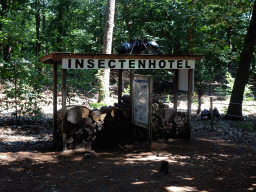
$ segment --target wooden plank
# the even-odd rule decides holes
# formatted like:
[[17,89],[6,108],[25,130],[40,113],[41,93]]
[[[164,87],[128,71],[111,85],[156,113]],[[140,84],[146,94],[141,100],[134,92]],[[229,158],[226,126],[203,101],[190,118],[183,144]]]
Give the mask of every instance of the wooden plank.
[[148,146],[149,144],[149,151],[151,151],[152,135],[152,110],[153,94],[153,78],[151,75],[149,78],[149,107],[148,105],[149,109],[149,115],[148,119],[149,131]]
[[[132,111],[134,110],[133,107],[133,85],[132,87],[133,83],[133,82],[135,70],[131,69],[130,72],[130,103],[131,117],[131,122],[134,123],[133,119],[134,119]],[[134,140],[135,138],[135,129],[133,130],[134,132]]]
[[118,103],[121,103],[122,93],[122,71],[124,70],[120,69],[118,71]]
[[191,137],[191,110],[192,100],[192,96],[193,80],[193,69],[189,69],[188,74],[188,135],[187,133],[186,139],[190,139]]
[[215,130],[214,129],[213,122],[213,108],[212,101],[212,97],[210,97],[210,105],[211,119],[211,131]]
[[178,74],[179,70],[175,69],[174,72],[174,108],[175,114],[177,112],[177,108],[178,96]]
[[57,122],[57,64],[54,64],[53,67],[53,139],[57,139],[57,131],[58,127]]
[[[133,86],[134,74],[135,70],[130,70],[130,102],[131,108],[130,106],[131,111],[135,110],[133,108]],[[133,118],[134,120],[133,115],[133,113],[131,113],[132,115],[131,116],[132,120],[131,118],[132,123],[134,123]]]
[[66,98],[67,92],[66,83],[67,75],[67,71],[66,69],[62,69],[62,128],[63,144],[63,151],[67,150],[66,133],[67,116],[66,109]]

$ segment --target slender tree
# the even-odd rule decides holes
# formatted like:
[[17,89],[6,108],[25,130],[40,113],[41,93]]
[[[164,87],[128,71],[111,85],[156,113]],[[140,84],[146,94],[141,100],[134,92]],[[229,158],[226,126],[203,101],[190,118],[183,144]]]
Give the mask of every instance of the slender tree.
[[36,55],[38,58],[39,54],[41,45],[40,44],[40,19],[41,21],[40,14],[40,1],[38,0],[36,0],[35,5],[36,11],[35,15],[36,25]]
[[228,119],[243,119],[242,114],[242,106],[244,90],[247,83],[247,80],[251,62],[253,57],[254,48],[256,44],[256,2],[255,0],[254,4],[252,16],[244,42],[244,46],[242,51],[240,55],[240,59],[233,88],[229,105],[227,113],[225,117]]
[[[114,28],[115,6],[115,0],[108,0],[107,5],[106,13],[105,28],[103,44],[103,48],[102,53],[105,54],[111,54],[112,52],[113,30]],[[110,69],[106,69],[104,70],[100,70],[100,78],[101,78],[99,99],[98,102],[100,102],[105,96],[105,100],[106,102],[109,98],[109,85]]]

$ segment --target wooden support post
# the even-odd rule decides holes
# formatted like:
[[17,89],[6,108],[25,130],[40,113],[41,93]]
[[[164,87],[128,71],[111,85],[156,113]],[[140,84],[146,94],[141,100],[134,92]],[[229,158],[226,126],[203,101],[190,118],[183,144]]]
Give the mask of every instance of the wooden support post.
[[149,138],[148,139],[149,151],[151,151],[152,137],[152,110],[153,94],[153,79],[151,75],[149,78],[149,99],[150,99],[148,108],[149,112],[148,117]]
[[212,101],[212,97],[210,97],[210,105],[211,119],[211,130],[212,132],[214,128],[213,125],[213,110]]
[[62,128],[63,144],[63,151],[65,151],[67,149],[66,134],[67,115],[66,110],[66,98],[67,92],[66,83],[67,73],[67,69],[62,69]]
[[192,99],[192,95],[193,79],[193,69],[188,69],[188,111],[187,109],[188,113],[188,132],[186,136],[186,139],[190,139],[191,137],[191,111]]
[[56,62],[53,66],[53,139],[57,139],[57,131],[58,127],[57,120],[57,64]]
[[178,95],[178,72],[179,72],[176,68],[174,71],[174,110],[177,114],[177,109]]
[[[135,70],[133,69],[131,69],[130,72],[130,102],[131,116],[131,120],[132,124],[134,123],[133,110],[134,110],[133,107],[134,107],[133,104],[133,83]],[[134,132],[134,141],[135,139],[135,129],[133,130]]]
[[[131,69],[130,72],[130,103],[131,107],[130,105],[131,113],[132,114],[133,114],[133,102],[132,104],[133,98],[133,86],[134,74],[135,70],[133,69]],[[133,120],[134,119],[133,116],[131,117],[132,119],[131,118],[132,122],[133,123],[134,123]]]
[[121,103],[122,93],[122,72],[123,70],[122,69],[118,69],[118,103]]

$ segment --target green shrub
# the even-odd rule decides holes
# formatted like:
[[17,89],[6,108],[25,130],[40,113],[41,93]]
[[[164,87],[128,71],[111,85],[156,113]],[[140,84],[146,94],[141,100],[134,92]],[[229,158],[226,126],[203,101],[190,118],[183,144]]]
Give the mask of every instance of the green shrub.
[[[235,78],[233,78],[231,74],[228,71],[225,76],[225,80],[228,82],[223,86],[226,88],[221,87],[217,87],[215,90],[217,96],[220,100],[224,99],[224,100],[230,97],[233,89]],[[247,101],[253,100],[253,93],[251,89],[251,85],[246,84],[248,85],[245,86],[244,95],[244,100]]]

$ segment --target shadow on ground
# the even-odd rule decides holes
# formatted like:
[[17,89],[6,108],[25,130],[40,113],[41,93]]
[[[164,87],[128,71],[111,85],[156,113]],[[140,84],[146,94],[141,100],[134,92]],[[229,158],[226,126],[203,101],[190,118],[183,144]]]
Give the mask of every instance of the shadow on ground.
[[[92,151],[83,149],[73,150],[69,150],[65,152],[42,151],[34,152],[24,151],[0,153],[0,184],[2,187],[2,191],[89,191],[95,192],[116,191],[124,192],[125,191],[243,191],[256,190],[256,152],[249,148],[242,146],[228,143],[227,141],[198,134],[194,136],[191,141],[175,140],[153,142],[151,152],[148,152],[146,144],[138,146],[130,146],[125,150],[120,148],[109,150],[102,150],[96,151],[95,156],[85,156]],[[169,173],[166,175],[159,173],[160,165],[163,160],[169,161]]]

